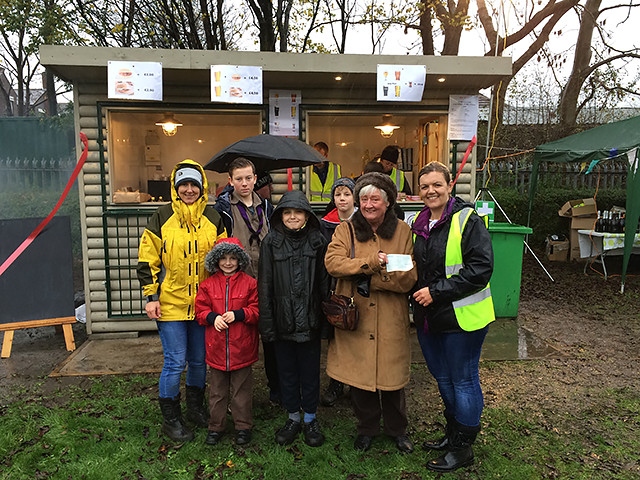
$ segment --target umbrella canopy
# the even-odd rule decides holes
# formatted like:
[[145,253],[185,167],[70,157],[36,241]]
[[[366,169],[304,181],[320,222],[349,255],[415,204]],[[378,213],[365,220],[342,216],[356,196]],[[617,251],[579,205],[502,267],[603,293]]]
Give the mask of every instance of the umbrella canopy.
[[239,157],[243,157],[253,161],[257,171],[268,171],[277,169],[306,166],[322,162],[327,160],[313,148],[307,144],[295,138],[264,134],[245,138],[226,147],[213,156],[203,168],[222,173],[227,173],[230,162]]

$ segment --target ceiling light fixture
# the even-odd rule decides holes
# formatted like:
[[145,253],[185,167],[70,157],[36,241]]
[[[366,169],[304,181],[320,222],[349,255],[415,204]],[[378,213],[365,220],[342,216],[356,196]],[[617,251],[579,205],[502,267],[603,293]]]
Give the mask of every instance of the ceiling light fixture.
[[392,115],[383,115],[382,119],[383,123],[374,127],[379,130],[382,137],[385,138],[390,138],[393,134],[396,129],[401,127],[391,124]]
[[436,80],[440,83],[444,83],[446,81],[446,77],[440,77]]
[[177,133],[178,127],[182,126],[184,125],[177,120],[172,113],[165,113],[163,119],[160,121],[155,123],[156,126],[161,126],[163,131],[164,135],[169,136],[173,136]]

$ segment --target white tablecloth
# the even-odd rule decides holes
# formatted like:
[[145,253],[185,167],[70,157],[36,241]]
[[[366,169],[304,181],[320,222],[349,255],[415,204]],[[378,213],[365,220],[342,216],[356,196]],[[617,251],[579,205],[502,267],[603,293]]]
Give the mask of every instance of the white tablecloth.
[[[588,258],[598,256],[604,253],[607,255],[622,255],[624,246],[625,233],[615,233],[597,232],[590,230],[578,230],[579,238],[580,254],[581,258]],[[636,233],[634,241],[634,254],[635,253],[640,253],[640,235]],[[635,249],[639,249],[637,252]]]
[[[608,276],[605,258],[609,256],[619,255],[623,255],[624,251],[624,233],[619,234],[615,233],[596,232],[591,230],[578,230],[578,236],[580,251],[580,257],[594,259],[591,261],[586,261],[584,268],[584,272],[586,273],[588,265],[596,261],[602,264],[605,281]],[[640,254],[640,234],[635,234],[634,243],[632,253],[636,254]]]

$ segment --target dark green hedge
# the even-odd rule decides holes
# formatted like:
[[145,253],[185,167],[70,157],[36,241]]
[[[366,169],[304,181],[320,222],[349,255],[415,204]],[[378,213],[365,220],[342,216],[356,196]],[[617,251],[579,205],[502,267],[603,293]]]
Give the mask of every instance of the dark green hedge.
[[[543,248],[546,237],[551,234],[560,234],[569,235],[570,225],[570,219],[558,216],[558,210],[568,200],[593,197],[596,191],[591,189],[569,191],[562,189],[539,187],[534,199],[530,227],[534,230],[529,239],[529,244],[534,248]],[[522,194],[510,189],[492,189],[491,192],[507,215],[514,224],[527,225],[528,194]],[[625,207],[626,201],[626,191],[621,189],[610,189],[597,192],[596,202],[599,210],[608,210],[615,206]],[[505,222],[506,220],[496,207],[496,214],[495,221]],[[486,196],[483,200],[490,200]]]

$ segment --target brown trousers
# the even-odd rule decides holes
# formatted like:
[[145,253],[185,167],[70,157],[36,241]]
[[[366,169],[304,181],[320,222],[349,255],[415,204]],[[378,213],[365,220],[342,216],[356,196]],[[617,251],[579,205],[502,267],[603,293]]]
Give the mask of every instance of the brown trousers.
[[354,412],[358,421],[357,432],[360,435],[375,436],[380,431],[380,420],[382,417],[384,424],[384,433],[392,437],[396,437],[405,434],[408,423],[406,409],[406,400],[404,388],[393,391],[377,391],[373,392],[352,387],[350,387],[351,397]]
[[251,365],[241,369],[229,372],[209,368],[208,374],[209,392],[209,406],[210,416],[208,428],[210,431],[221,432],[225,430],[228,406],[229,406],[236,430],[248,430],[253,427],[252,408],[253,382]]

